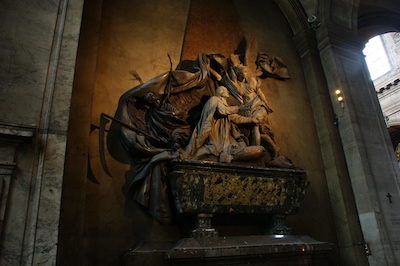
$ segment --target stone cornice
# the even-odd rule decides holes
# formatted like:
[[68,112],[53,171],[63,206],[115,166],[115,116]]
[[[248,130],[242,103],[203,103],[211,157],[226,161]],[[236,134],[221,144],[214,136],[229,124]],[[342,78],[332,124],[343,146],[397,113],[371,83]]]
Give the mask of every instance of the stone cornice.
[[3,176],[11,176],[11,175],[13,172],[16,166],[16,164],[14,163],[0,163],[0,177]]
[[317,47],[317,42],[314,31],[309,29],[301,32],[293,37],[293,41],[296,47],[300,54],[302,56],[305,52],[312,51],[318,52]]
[[398,78],[396,79],[392,82],[388,83],[387,85],[382,87],[377,90],[377,94],[381,94],[388,90],[395,88],[397,89],[400,82],[400,79]]
[[24,126],[0,122],[0,176],[11,176],[16,166],[14,162],[14,158],[15,152],[17,148],[20,144],[31,140],[35,132],[35,128],[30,126]]
[[8,123],[0,122],[0,143],[5,142],[16,142],[18,143],[27,140],[31,139],[34,136],[36,129],[35,127],[22,125],[17,125]]
[[339,27],[334,27],[330,25],[322,25],[316,32],[316,37],[317,35],[319,49],[322,50],[330,45],[339,48],[348,50],[355,50],[360,51],[364,48],[365,44],[368,40],[363,37],[359,36],[352,31],[348,29]]

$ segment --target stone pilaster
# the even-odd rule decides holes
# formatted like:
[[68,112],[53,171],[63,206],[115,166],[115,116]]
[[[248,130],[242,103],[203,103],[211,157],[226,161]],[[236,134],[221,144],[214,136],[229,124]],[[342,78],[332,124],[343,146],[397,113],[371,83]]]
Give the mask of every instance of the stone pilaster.
[[[364,240],[369,245],[371,254],[368,258],[370,265],[394,265],[400,263],[400,216],[398,212],[400,205],[400,196],[398,184],[399,178],[399,172],[391,146],[389,137],[372,82],[369,77],[362,50],[365,40],[359,38],[352,32],[339,27],[333,28],[323,24],[316,32],[318,47],[324,73],[327,79],[327,85],[337,124],[354,195]],[[341,89],[344,101],[341,105],[337,101],[334,93],[336,89]],[[386,198],[387,193],[393,194],[392,203]],[[358,243],[349,243],[353,246]]]
[[[69,116],[71,96],[83,3],[83,0],[51,0],[39,5],[35,2],[23,3],[17,1],[5,6],[6,16],[0,20],[5,22],[6,27],[2,27],[2,35],[7,40],[0,54],[3,63],[9,65],[8,71],[4,71],[0,74],[2,95],[0,109],[4,115],[0,118],[4,125],[0,127],[2,135],[0,149],[0,158],[9,158],[4,164],[1,160],[0,170],[6,177],[3,181],[3,190],[8,187],[7,202],[2,204],[7,206],[2,227],[2,236],[0,265],[55,265],[56,261],[60,207]],[[32,139],[31,143],[18,145],[15,140]],[[11,123],[29,125],[28,127],[10,126]],[[34,138],[32,128],[36,128]]]
[[363,265],[367,264],[365,255],[361,245],[358,245],[363,239],[356,211],[355,204],[352,194],[351,185],[344,158],[344,154],[341,145],[339,134],[335,125],[335,115],[330,97],[330,93],[323,70],[317,46],[317,39],[313,30],[305,30],[298,33],[294,38],[294,42],[299,52],[303,67],[309,95],[312,107],[320,145],[321,152],[325,168],[325,172],[332,208],[334,214],[338,240],[343,260],[346,265]]

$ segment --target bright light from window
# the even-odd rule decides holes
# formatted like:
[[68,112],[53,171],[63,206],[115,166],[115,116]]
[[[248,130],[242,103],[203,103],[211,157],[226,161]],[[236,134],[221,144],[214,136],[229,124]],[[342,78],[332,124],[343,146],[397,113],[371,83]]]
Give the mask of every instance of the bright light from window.
[[382,43],[380,36],[375,36],[367,43],[365,48],[363,52],[366,57],[366,63],[367,63],[372,80],[374,80],[380,77],[391,70],[387,55]]

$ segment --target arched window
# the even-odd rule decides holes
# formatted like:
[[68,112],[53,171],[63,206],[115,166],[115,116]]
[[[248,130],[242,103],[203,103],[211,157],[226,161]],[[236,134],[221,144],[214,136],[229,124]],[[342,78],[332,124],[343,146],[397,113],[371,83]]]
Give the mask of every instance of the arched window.
[[[385,33],[387,34],[378,35],[370,39],[363,50],[371,77],[377,92],[377,94],[392,142],[393,147],[398,154],[400,148],[398,148],[400,141],[400,33],[398,32]],[[398,155],[398,160],[400,160]]]
[[391,70],[391,66],[384,46],[380,34],[370,39],[366,45],[363,51],[370,73],[372,80],[375,80],[380,77],[387,73]]

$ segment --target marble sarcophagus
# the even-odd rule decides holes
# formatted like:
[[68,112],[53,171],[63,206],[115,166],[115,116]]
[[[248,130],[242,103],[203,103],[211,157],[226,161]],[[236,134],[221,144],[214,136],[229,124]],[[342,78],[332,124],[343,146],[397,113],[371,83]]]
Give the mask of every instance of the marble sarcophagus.
[[297,213],[310,182],[305,179],[306,171],[293,169],[270,168],[202,161],[174,160],[170,163],[169,181],[175,204],[178,213],[192,213],[198,215],[198,225],[194,233],[213,232],[210,220],[213,214],[259,214],[268,215],[271,219],[267,233],[276,234],[290,234],[291,230],[284,225],[284,217]]

